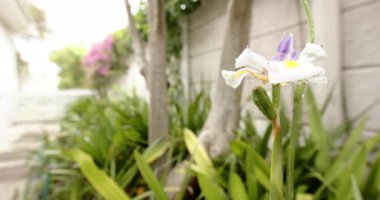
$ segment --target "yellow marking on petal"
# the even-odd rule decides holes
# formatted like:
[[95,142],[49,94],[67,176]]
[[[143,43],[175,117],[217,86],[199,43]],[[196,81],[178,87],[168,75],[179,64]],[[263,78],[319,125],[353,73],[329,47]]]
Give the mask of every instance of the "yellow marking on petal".
[[269,81],[268,77],[262,74],[257,73],[253,72],[250,72],[251,75],[259,80],[260,80],[264,83],[267,83]]
[[249,71],[244,69],[239,69],[241,70],[236,71],[234,75],[234,78],[238,78],[243,75],[247,73],[249,73]]
[[264,81],[262,82],[267,83],[269,81],[268,77],[262,74],[254,72],[244,69],[239,69],[241,70],[236,71],[234,75],[234,78],[238,78],[243,75],[247,73],[259,80]]
[[287,60],[285,61],[284,62],[285,66],[288,68],[294,68],[299,66],[299,62],[297,61],[291,60]]

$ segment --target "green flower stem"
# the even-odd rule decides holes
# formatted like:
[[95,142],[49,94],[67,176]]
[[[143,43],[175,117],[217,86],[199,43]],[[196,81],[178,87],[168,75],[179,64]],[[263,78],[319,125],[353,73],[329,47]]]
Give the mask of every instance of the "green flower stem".
[[313,43],[315,41],[314,24],[313,16],[312,15],[310,6],[308,2],[308,0],[300,0],[302,5],[303,5],[305,13],[306,13],[308,25],[308,42]]
[[281,129],[279,123],[280,96],[280,84],[276,84],[272,86],[272,97],[273,105],[276,114],[276,118],[272,122],[273,129],[274,135],[273,134],[274,139],[272,151],[271,163],[270,186],[270,200],[283,200],[283,151],[282,140]]
[[293,115],[291,131],[290,142],[288,148],[287,174],[286,185],[286,200],[293,200],[295,199],[294,190],[294,175],[295,155],[295,151],[298,140],[299,130],[302,113],[302,99],[303,91],[305,86],[305,82],[300,82],[296,87],[294,96],[294,100]]
[[[294,97],[294,102],[293,115],[290,142],[288,149],[287,173],[286,188],[286,200],[295,200],[294,185],[294,175],[295,155],[295,151],[298,140],[300,122],[301,118],[302,110],[302,94],[306,83],[302,82],[296,86]],[[314,27],[314,23],[313,18],[308,0],[300,0],[306,14],[308,23],[308,42],[313,43],[315,40]]]

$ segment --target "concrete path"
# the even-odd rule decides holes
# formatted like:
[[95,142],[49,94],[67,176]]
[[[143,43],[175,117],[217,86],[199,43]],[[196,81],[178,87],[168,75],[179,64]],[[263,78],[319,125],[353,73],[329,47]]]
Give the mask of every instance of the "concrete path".
[[6,200],[21,199],[23,189],[25,185],[28,172],[26,162],[31,152],[40,146],[40,138],[45,134],[54,135],[59,132],[59,125],[56,123],[29,123],[27,124],[19,124],[0,131],[0,200]]

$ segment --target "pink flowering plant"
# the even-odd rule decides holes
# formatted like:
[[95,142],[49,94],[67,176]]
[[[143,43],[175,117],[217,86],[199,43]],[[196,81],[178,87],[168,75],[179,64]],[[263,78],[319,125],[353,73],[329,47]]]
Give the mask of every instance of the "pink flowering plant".
[[114,44],[114,40],[113,36],[108,36],[104,41],[94,44],[88,53],[84,58],[83,63],[83,67],[84,71],[90,73],[94,73],[97,75],[104,77],[108,76],[110,71],[111,66],[112,54],[112,49]]
[[108,85],[119,75],[125,74],[123,72],[127,69],[126,60],[129,51],[121,50],[119,49],[128,49],[123,37],[120,37],[119,31],[114,34],[110,35],[100,42],[94,44],[88,52],[84,57],[82,62],[83,66],[83,70],[86,74],[87,84],[92,87],[94,87],[100,91],[104,89]]

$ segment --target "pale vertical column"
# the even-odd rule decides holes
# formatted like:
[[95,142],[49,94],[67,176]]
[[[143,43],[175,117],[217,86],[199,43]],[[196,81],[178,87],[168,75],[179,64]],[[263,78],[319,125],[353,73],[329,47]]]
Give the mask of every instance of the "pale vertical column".
[[0,76],[0,129],[5,127],[11,124],[16,104],[16,95],[18,91],[18,78],[16,56],[16,52],[10,34],[0,21],[0,67],[1,71]]
[[320,104],[326,99],[330,90],[334,87],[334,91],[333,96],[324,117],[327,127],[331,127],[331,125],[336,125],[343,121],[342,97],[341,82],[342,71],[341,62],[341,53],[340,14],[340,0],[312,0],[312,9],[314,18],[316,42],[317,44],[321,44],[325,49],[327,54],[326,58],[319,64],[326,69],[327,75],[329,80],[328,84],[315,86],[315,96],[317,97]]
[[183,84],[185,96],[185,100],[186,102],[189,98],[190,94],[190,81],[189,79],[190,75],[189,64],[189,51],[188,30],[189,32],[188,25],[188,18],[186,17],[185,16],[182,20],[182,41],[183,47],[182,45],[181,62],[181,72],[180,70],[181,75],[181,79]]

